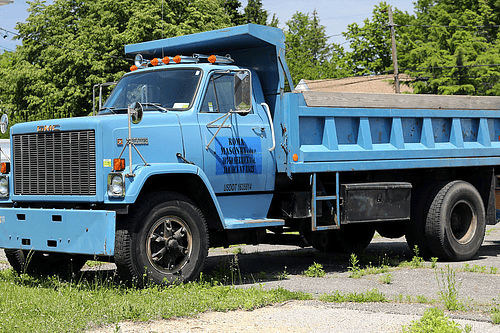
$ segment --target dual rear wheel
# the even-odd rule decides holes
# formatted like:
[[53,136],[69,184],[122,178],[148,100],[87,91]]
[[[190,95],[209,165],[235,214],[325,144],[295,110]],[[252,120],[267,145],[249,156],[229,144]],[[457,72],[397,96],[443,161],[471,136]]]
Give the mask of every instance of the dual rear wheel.
[[450,181],[448,182],[441,182],[420,191],[415,199],[420,199],[414,206],[413,217],[406,229],[406,239],[411,249],[417,246],[419,250],[419,254],[426,257],[437,257],[442,260],[457,261],[470,259],[477,253],[484,239],[486,225],[485,210],[481,195],[473,185],[464,181]]

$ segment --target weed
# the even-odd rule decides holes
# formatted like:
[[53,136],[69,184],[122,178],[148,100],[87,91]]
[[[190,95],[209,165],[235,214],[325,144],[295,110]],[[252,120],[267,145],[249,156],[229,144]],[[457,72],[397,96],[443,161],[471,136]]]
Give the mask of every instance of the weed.
[[437,267],[437,263],[438,259],[437,257],[431,257],[431,268],[435,269]]
[[428,304],[434,304],[435,302],[434,300],[426,298],[425,296],[421,295],[417,295],[416,297],[416,301],[417,303]]
[[239,260],[237,254],[235,254],[234,257],[235,258],[231,260],[230,265],[231,278],[231,282],[234,286],[237,273],[239,280],[239,284],[241,284],[243,283],[241,275],[241,273],[239,265]]
[[287,268],[285,265],[283,272],[277,274],[276,277],[279,281],[287,279],[289,274],[288,274],[286,270]]
[[440,290],[439,293],[440,298],[444,303],[446,309],[453,311],[464,309],[464,305],[459,301],[458,297],[458,293],[461,283],[457,284],[455,271],[448,265],[446,265],[446,271],[440,268],[440,274],[438,274],[437,268],[435,271],[437,283]]
[[392,275],[390,274],[386,274],[384,275],[383,275],[379,277],[379,281],[385,284],[390,284],[392,281]]
[[338,303],[349,302],[365,303],[366,302],[388,302],[388,299],[381,293],[377,289],[373,289],[362,293],[343,293],[336,291],[331,294],[327,295],[327,294],[321,296],[320,299],[321,301]]
[[497,274],[497,272],[498,268],[496,267],[490,267],[490,274]]
[[423,258],[419,256],[419,249],[417,245],[415,245],[413,250],[415,255],[413,257],[410,263],[410,266],[414,268],[420,268],[424,266],[423,264],[424,262]]
[[89,267],[93,267],[100,266],[106,264],[105,262],[93,260],[88,260],[85,265]]
[[240,247],[235,247],[237,248],[233,248],[231,252],[236,255],[238,254],[242,254],[242,248]]
[[500,324],[500,309],[496,307],[495,307],[491,309],[491,318],[493,323],[496,324]]
[[430,308],[425,311],[423,317],[418,320],[412,321],[408,328],[405,324],[402,328],[402,333],[423,333],[432,332],[455,333],[467,333],[472,331],[472,328],[467,324],[464,329],[457,323],[445,316],[444,312],[442,310],[435,308]]
[[348,271],[352,273],[349,276],[349,277],[354,278],[359,278],[365,274],[361,274],[361,269],[359,265],[359,259],[358,259],[356,254],[352,253],[349,260],[350,266],[348,267]]
[[325,272],[322,265],[318,263],[314,262],[311,266],[309,266],[307,270],[303,271],[302,274],[308,277],[321,277],[325,276],[326,273]]

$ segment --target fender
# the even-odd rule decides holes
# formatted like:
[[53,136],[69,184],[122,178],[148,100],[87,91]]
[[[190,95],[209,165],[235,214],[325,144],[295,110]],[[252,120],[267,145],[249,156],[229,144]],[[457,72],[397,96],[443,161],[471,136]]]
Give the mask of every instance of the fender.
[[139,165],[134,168],[135,177],[126,177],[126,196],[122,199],[106,198],[105,202],[114,204],[118,203],[131,204],[135,203],[144,185],[149,178],[156,175],[173,174],[193,174],[198,176],[202,181],[209,193],[215,206],[221,222],[225,229],[226,225],[224,217],[218,201],[213,189],[204,171],[198,166],[189,164],[169,163],[153,163],[147,166]]

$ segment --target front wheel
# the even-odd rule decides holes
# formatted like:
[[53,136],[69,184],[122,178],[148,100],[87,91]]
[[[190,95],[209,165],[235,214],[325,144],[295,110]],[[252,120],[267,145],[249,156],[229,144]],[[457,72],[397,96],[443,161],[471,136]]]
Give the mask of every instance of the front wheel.
[[428,211],[425,226],[425,231],[427,242],[433,254],[441,259],[448,260],[466,260],[471,258],[476,254],[484,239],[486,223],[485,216],[485,210],[481,196],[475,187],[469,183],[462,181],[453,181],[444,185],[433,199]]
[[120,276],[126,280],[135,281],[140,285],[150,282],[159,284],[177,281],[192,281],[198,277],[202,269],[208,253],[208,234],[205,220],[201,211],[187,198],[178,194],[168,192],[151,195],[141,203],[131,217],[129,227],[117,231],[115,260]]

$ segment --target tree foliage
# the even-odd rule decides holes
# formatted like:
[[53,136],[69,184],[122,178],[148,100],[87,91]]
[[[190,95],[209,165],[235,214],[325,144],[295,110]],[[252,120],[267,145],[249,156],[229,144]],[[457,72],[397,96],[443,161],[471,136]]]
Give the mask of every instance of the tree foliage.
[[[500,63],[498,33],[500,2],[485,0],[416,0],[413,15],[394,9],[398,58],[400,72],[406,72],[417,79],[412,85],[417,93],[447,94],[500,95],[499,79],[500,75],[500,66],[490,66]],[[372,19],[365,19],[363,28],[354,23],[349,25],[345,37],[349,40],[352,51],[347,54],[347,60],[355,74],[369,74],[388,73],[393,71],[389,27],[386,2],[382,2],[374,8]]]
[[343,62],[344,50],[339,46],[334,44],[330,45],[325,31],[325,27],[321,25],[317,12],[314,10],[312,15],[299,12],[295,13],[290,20],[286,22],[287,29],[285,30],[286,42],[288,49],[286,54],[286,58],[288,66],[295,84],[296,84],[302,79],[328,79],[341,77],[346,75]]
[[455,1],[445,0],[437,1],[421,0],[416,2],[414,25],[407,33],[413,37],[406,47],[407,51],[402,59],[407,67],[413,68],[407,72],[421,79],[414,85],[416,93],[488,95],[498,95],[500,91],[499,79],[500,73],[500,67],[491,65],[500,64],[498,33],[500,3],[496,1],[480,0],[459,0]]
[[[347,30],[343,35],[349,41],[352,51],[347,54],[346,60],[350,65],[351,72],[356,75],[384,73],[393,69],[390,29],[389,25],[388,6],[386,2],[381,2],[374,7],[372,20],[368,19],[363,20],[365,25],[361,26],[356,23],[348,25]],[[411,17],[408,13],[394,9],[394,22],[398,25],[406,25],[410,21]],[[401,40],[402,36],[398,34],[395,39]]]

